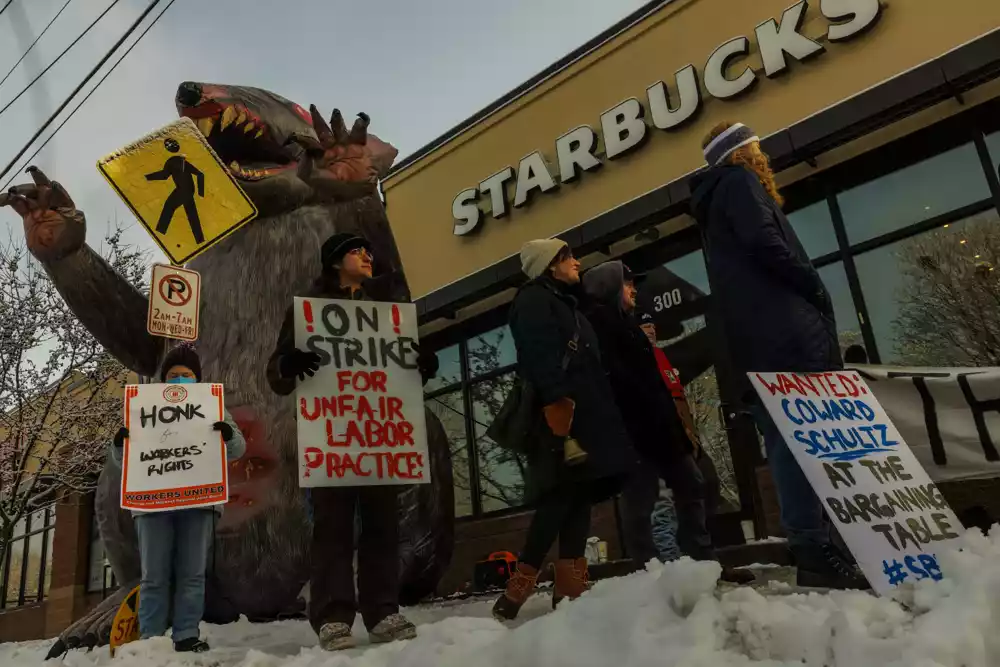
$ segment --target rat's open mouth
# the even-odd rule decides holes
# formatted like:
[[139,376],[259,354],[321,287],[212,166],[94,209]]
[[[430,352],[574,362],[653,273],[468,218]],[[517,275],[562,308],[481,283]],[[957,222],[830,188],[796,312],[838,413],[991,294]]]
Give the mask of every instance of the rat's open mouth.
[[294,133],[314,135],[309,114],[298,105],[272,93],[254,88],[185,82],[178,87],[176,102],[179,114],[194,120],[199,129],[236,178],[247,181],[258,181],[296,168],[303,149],[287,140]]

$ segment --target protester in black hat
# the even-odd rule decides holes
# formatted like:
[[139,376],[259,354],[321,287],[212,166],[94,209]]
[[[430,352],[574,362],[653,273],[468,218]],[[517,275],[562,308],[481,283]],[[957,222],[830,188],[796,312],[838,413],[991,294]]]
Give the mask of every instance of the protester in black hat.
[[[339,650],[353,646],[351,629],[359,609],[372,642],[381,643],[416,637],[416,627],[398,612],[399,581],[398,486],[316,487],[309,493],[313,516],[309,617],[323,650]],[[330,237],[321,247],[322,272],[305,296],[320,298],[358,300],[381,300],[379,280],[393,280],[392,273],[372,280],[375,259],[368,241],[355,235],[342,233]],[[314,375],[320,368],[320,355],[295,348],[293,314],[289,307],[267,369],[268,380],[274,392],[285,396],[295,391],[296,381]],[[358,544],[358,594],[356,598],[353,560],[356,509],[360,514],[363,527]],[[437,368],[436,354],[419,352],[418,364],[425,379],[432,376]]]

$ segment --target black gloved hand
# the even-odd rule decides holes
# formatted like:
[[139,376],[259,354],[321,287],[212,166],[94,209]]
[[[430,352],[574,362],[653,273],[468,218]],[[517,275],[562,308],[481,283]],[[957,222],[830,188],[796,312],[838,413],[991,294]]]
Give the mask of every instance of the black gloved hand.
[[125,439],[129,437],[129,430],[123,426],[115,435],[113,441],[114,446],[119,448],[123,447]]
[[279,363],[279,374],[286,379],[292,379],[297,377],[300,381],[305,380],[306,376],[311,377],[320,369],[321,356],[314,352],[306,352],[295,348],[294,351],[284,356]]
[[233,438],[234,432],[232,427],[226,421],[218,421],[213,424],[213,430],[220,432],[224,441],[229,442]]
[[439,369],[439,361],[435,352],[427,351],[422,350],[421,345],[415,342],[411,345],[418,355],[417,360],[417,365],[424,383],[435,377]]

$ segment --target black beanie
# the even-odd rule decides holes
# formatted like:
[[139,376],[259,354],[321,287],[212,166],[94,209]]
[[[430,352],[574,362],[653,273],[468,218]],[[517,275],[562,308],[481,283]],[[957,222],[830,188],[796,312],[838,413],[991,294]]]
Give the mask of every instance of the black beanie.
[[186,344],[182,344],[169,351],[165,358],[161,367],[160,378],[161,382],[166,382],[166,375],[170,369],[176,366],[183,366],[188,368],[194,373],[197,380],[201,383],[201,364],[200,359],[193,346]]
[[344,256],[349,252],[359,248],[363,248],[371,252],[370,244],[363,238],[353,234],[347,233],[339,233],[332,236],[325,241],[321,248],[321,262],[324,269],[327,269],[340,263]]

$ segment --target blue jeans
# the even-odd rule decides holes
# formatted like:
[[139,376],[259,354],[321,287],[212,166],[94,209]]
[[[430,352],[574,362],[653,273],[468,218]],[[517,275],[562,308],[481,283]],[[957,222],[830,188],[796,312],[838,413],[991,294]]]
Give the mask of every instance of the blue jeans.
[[199,637],[199,625],[203,615],[207,565],[214,532],[214,510],[199,508],[137,515],[135,521],[138,535],[141,560],[140,598],[138,611],[140,635],[143,639],[164,635],[170,618],[171,588],[173,582],[172,638],[174,642]]
[[781,522],[787,536],[789,547],[794,551],[798,548],[827,544],[831,541],[829,528],[822,505],[784,439],[765,408],[755,404],[750,409],[764,442],[768,461],[777,491],[780,508]]

